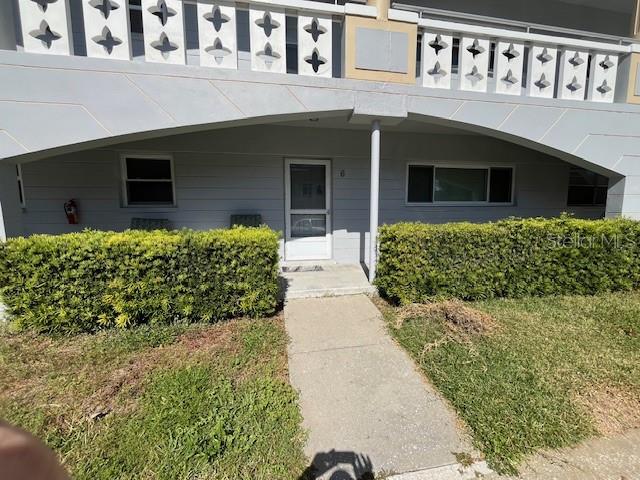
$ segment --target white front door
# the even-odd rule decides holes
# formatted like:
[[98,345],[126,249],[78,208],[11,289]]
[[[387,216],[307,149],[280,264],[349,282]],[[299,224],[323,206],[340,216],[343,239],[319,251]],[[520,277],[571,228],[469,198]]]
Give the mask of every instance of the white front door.
[[292,159],[285,159],[285,222],[286,226],[285,245],[285,260],[309,260],[330,259],[332,255],[331,242],[331,212],[330,208],[331,196],[331,165],[330,160]]

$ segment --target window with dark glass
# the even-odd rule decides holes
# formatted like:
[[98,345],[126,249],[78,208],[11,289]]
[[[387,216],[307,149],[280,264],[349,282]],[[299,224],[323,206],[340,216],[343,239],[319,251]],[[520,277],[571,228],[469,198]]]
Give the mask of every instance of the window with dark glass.
[[568,206],[605,206],[608,187],[608,178],[591,171],[577,167],[571,167],[569,176],[568,197]]
[[490,169],[489,201],[492,203],[510,203],[512,200],[513,168],[497,168],[495,167]]
[[171,160],[167,158],[152,158],[126,157],[123,163],[126,200],[126,204],[130,206],[141,205],[174,205],[174,189]]
[[443,167],[420,165],[409,165],[407,183],[407,203],[449,202],[494,203],[511,203],[513,199],[513,169],[508,167],[465,168],[455,167]]
[[410,203],[425,203],[433,201],[433,166],[409,165],[408,170],[408,184],[407,201]]

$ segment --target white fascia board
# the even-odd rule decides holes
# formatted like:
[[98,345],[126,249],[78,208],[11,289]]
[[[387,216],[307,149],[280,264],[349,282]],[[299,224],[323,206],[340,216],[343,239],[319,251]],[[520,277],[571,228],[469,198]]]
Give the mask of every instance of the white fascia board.
[[593,50],[624,53],[628,53],[632,51],[631,45],[622,45],[563,37],[534,34],[498,28],[465,24],[456,22],[427,19],[419,19],[418,26],[432,29],[465,33],[475,36],[483,36],[499,38],[505,38],[542,44],[567,46],[579,49]]
[[299,11],[314,12],[329,14],[340,15],[345,15],[345,6],[318,2],[310,0],[250,0],[249,4],[283,8]]
[[417,24],[419,19],[419,16],[417,12],[413,12],[409,11],[394,9],[389,9],[388,14],[388,19],[394,21],[399,21],[401,22]]
[[376,18],[377,16],[377,8],[374,6],[357,4],[353,3],[346,3],[344,6],[345,10],[345,14]]

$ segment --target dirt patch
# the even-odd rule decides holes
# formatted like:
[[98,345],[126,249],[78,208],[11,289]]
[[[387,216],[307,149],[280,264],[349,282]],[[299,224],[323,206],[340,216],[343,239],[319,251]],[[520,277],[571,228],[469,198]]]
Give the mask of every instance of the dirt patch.
[[169,367],[189,360],[193,361],[210,356],[215,351],[234,351],[236,346],[233,337],[238,328],[236,320],[235,324],[230,323],[204,327],[185,332],[175,343],[134,354],[130,360],[129,364],[111,372],[94,394],[84,400],[82,410],[87,417],[91,418],[95,416],[96,412],[127,411],[135,407],[135,400],[143,389],[144,382],[150,371]]
[[640,392],[622,388],[615,386],[601,386],[597,387],[592,387],[588,392],[584,392],[577,397],[577,401],[585,407],[592,415],[596,427],[602,435],[609,436],[622,433],[630,429],[636,428],[640,428]]
[[489,333],[495,329],[496,323],[492,316],[483,312],[470,307],[462,301],[456,300],[450,300],[441,302],[428,304],[411,304],[400,308],[396,314],[396,327],[400,328],[405,321],[410,318],[423,317],[439,317],[443,319],[446,327],[452,334],[466,336]]

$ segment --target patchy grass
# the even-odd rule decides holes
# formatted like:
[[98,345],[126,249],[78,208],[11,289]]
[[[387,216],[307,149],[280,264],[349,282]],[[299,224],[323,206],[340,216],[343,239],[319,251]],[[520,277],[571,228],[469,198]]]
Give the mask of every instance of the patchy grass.
[[107,331],[92,335],[59,338],[4,332],[0,335],[0,417],[31,431],[57,451],[75,479],[237,479],[296,479],[306,465],[302,449],[304,437],[295,393],[287,382],[286,337],[281,318],[260,320],[242,320],[210,326],[161,326]]
[[[468,309],[480,311],[469,322],[459,321],[452,323],[450,309],[435,306],[394,308],[386,304],[380,304],[393,335],[410,353],[429,378],[451,403],[472,431],[476,443],[493,467],[503,472],[514,472],[524,457],[538,450],[572,445],[589,436],[612,433],[640,425],[640,293],[622,293],[590,297],[574,296],[483,301],[466,304]],[[459,328],[468,324],[471,328]]]

